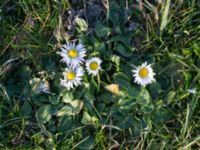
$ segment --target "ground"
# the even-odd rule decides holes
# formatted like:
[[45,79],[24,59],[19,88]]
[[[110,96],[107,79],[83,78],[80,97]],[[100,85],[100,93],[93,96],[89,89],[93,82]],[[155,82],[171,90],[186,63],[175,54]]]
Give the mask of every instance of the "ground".
[[[179,149],[200,149],[199,91],[200,79],[200,4],[198,0],[123,0],[0,0],[0,7],[0,128],[0,149],[56,149],[60,150],[77,149],[111,150],[118,149],[127,150],[138,149],[142,150]],[[85,59],[96,57],[102,60],[101,69],[96,77],[88,73],[84,64],[81,65],[85,71],[81,85],[69,90],[60,84],[60,80],[67,65],[60,61],[61,57],[58,53],[63,45],[70,42],[82,43],[87,51]],[[138,85],[135,81],[132,70],[145,62],[150,63],[155,75],[155,82],[144,86]]]

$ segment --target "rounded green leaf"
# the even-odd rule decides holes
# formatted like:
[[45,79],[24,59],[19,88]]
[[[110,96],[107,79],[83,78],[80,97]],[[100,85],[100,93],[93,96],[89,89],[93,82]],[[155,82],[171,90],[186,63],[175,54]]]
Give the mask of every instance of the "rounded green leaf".
[[75,100],[71,101],[71,102],[67,104],[63,107],[57,112],[57,116],[72,115],[74,115],[79,114],[79,113],[81,110],[83,106],[83,102],[80,100]]
[[71,117],[67,116],[64,116],[59,118],[60,124],[60,128],[59,128],[61,132],[64,132],[65,133],[73,129],[74,127],[74,125]]
[[88,26],[85,20],[81,18],[77,18],[76,17],[75,22],[77,26],[77,30],[80,32],[88,31],[87,30]]
[[115,83],[119,84],[121,88],[122,87],[125,88],[130,87],[130,80],[129,79],[124,73],[120,72],[119,73],[115,73],[113,76]]
[[32,110],[32,109],[31,105],[29,101],[26,101],[22,107],[21,109],[21,113],[25,116],[29,116],[31,114]]
[[142,105],[145,104],[149,103],[151,98],[149,93],[146,89],[142,88],[141,89],[137,96],[136,97],[136,102]]
[[141,109],[143,113],[148,114],[152,113],[154,110],[155,106],[153,104],[149,103],[148,103],[144,105],[142,105]]
[[49,96],[49,100],[52,105],[57,105],[59,103],[60,97],[61,96],[55,95],[51,95],[53,96]]
[[38,119],[39,119],[41,123],[45,123],[49,121],[56,111],[56,108],[51,106],[50,104],[44,104],[46,105],[42,105],[38,110]]
[[134,110],[133,107],[137,104],[135,100],[132,98],[121,98],[120,100],[119,98],[118,104],[120,108],[120,109],[125,110]]
[[129,47],[125,47],[123,44],[119,43],[118,44],[116,48],[116,51],[120,53],[121,55],[125,57],[129,57],[132,56],[133,53],[132,52],[130,48]]
[[172,115],[170,111],[164,108],[160,108],[162,109],[157,109],[152,115],[153,120],[157,123],[164,123],[166,121],[170,120],[172,117]]
[[95,31],[98,37],[102,37],[107,36],[110,34],[110,29],[102,24],[98,24],[95,29]]
[[63,102],[68,103],[72,101],[74,97],[73,98],[73,93],[71,92],[67,92],[63,94],[63,99],[62,97]]
[[81,121],[81,123],[85,125],[92,124],[98,122],[98,118],[94,116],[91,116],[87,113],[89,112],[84,111],[83,113],[83,117]]

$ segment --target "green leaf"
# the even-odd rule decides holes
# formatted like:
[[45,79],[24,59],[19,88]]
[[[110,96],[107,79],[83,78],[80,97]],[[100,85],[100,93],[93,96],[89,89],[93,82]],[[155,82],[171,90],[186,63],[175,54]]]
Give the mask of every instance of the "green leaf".
[[116,126],[117,126],[121,129],[127,129],[133,126],[134,125],[133,122],[133,117],[128,115],[129,116],[124,116],[123,119],[119,120],[116,124]]
[[41,123],[45,123],[49,121],[52,117],[53,114],[54,116],[54,112],[55,113],[57,109],[56,108],[51,106],[50,104],[45,104],[47,105],[42,105],[38,110],[38,119],[39,119]]
[[115,73],[113,76],[115,83],[119,84],[121,88],[122,87],[125,88],[130,87],[130,80],[129,79],[124,73],[120,72],[119,73]]
[[155,99],[159,97],[159,96],[162,91],[160,84],[156,82],[153,82],[150,86],[149,92],[150,90],[150,95]]
[[94,148],[95,138],[93,135],[89,135],[91,136],[88,136],[82,140],[80,145],[78,145],[78,148],[81,150],[92,150]]
[[83,113],[83,117],[82,118],[81,123],[85,125],[96,123],[98,122],[98,118],[94,116],[91,116],[87,113],[89,112],[84,111]]
[[95,100],[95,96],[94,96],[92,92],[91,94],[91,90],[87,88],[84,95],[84,98],[90,101],[94,101]]
[[97,24],[96,29],[95,27],[95,31],[97,35],[97,36],[101,38],[101,37],[108,36],[110,33],[110,29],[102,24]]
[[139,104],[143,105],[149,103],[151,98],[148,91],[144,88],[141,88],[141,89],[136,98],[136,102]]
[[143,113],[148,114],[152,113],[154,110],[155,106],[151,103],[147,103],[147,104],[141,106],[141,109]]
[[83,101],[81,100],[74,100],[70,102],[70,103],[73,108],[73,110],[74,114],[78,114],[80,112],[83,107]]
[[23,66],[18,70],[17,71],[16,73],[18,73],[22,82],[26,82],[30,77],[31,73],[31,68],[29,66],[25,65]]
[[120,69],[120,57],[116,55],[114,55],[111,57],[111,61],[116,64],[115,65],[115,66],[118,72]]
[[55,143],[54,145],[54,140],[51,138],[47,138],[49,139],[45,139],[45,148],[49,150],[56,150]]
[[116,48],[116,51],[120,53],[121,55],[125,57],[129,57],[132,56],[133,53],[132,52],[130,48],[124,46],[123,44],[119,43],[118,44]]
[[72,115],[74,115],[79,114],[83,106],[83,102],[80,100],[74,100],[72,101],[68,104],[67,104],[63,107],[57,112],[57,116]]
[[119,11],[120,9],[119,5],[115,4],[117,3],[112,3],[112,7],[110,7],[109,14],[108,12],[109,16],[108,15],[109,19],[112,23],[114,27],[119,24],[120,24],[120,22],[121,16]]
[[105,56],[107,53],[106,45],[103,43],[99,43],[98,47],[95,47],[95,48],[100,54]]
[[119,108],[118,106],[114,105],[110,108],[110,110],[111,116],[117,120],[121,120],[124,116],[124,112],[123,114],[122,112]]
[[157,123],[163,123],[171,119],[172,118],[172,114],[166,109],[164,108],[160,108],[162,109],[157,109],[152,115],[152,117],[156,124]]
[[68,115],[75,115],[73,113],[73,109],[70,105],[66,105],[60,109],[57,113],[56,115],[59,117],[61,116]]
[[31,87],[32,93],[39,93],[38,88],[41,82],[41,79],[39,78],[34,78],[30,80],[29,83]]
[[99,101],[103,101],[104,103],[108,104],[112,102],[113,102],[113,98],[111,93],[105,92],[101,94],[97,97]]
[[77,29],[79,32],[83,32],[87,31],[88,26],[85,20],[81,18],[76,18],[75,21],[76,26],[77,24]]
[[120,109],[125,110],[134,110],[133,107],[137,104],[135,100],[132,98],[121,98],[120,100],[119,98],[118,104]]
[[130,129],[132,132],[129,138],[133,138],[134,139],[140,136],[144,130],[144,128],[148,127],[147,126],[144,121],[140,118],[133,117],[133,122],[132,120],[133,124],[133,128],[132,126]]
[[25,116],[29,116],[31,114],[32,110],[32,109],[31,105],[29,101],[26,101],[22,107],[21,108],[21,113]]
[[[112,37],[109,42],[114,42],[119,43],[120,42],[125,45],[127,46],[130,45],[131,38],[128,36],[117,35],[113,37]],[[133,50],[134,50],[134,49],[133,48]]]
[[108,62],[106,62],[105,65],[104,69],[105,67],[105,71],[110,71],[111,70],[113,66],[112,63]]
[[111,61],[117,65],[115,66],[119,66],[120,64],[120,57],[116,55],[114,55],[111,57]]
[[76,97],[74,98],[79,99],[81,99],[83,96],[86,90],[86,88],[82,86],[81,88],[80,86],[78,90],[74,92],[74,94]]
[[67,103],[71,102],[74,98],[74,97],[72,92],[67,92],[63,94],[63,96],[62,101],[66,103]]
[[127,94],[132,97],[137,97],[139,95],[140,91],[140,89],[131,85],[132,86],[129,86],[127,90]]
[[168,104],[174,101],[176,94],[176,92],[175,91],[171,91],[167,94],[166,99],[166,100]]
[[52,105],[57,105],[59,103],[60,97],[61,96],[55,95],[51,95],[50,97],[49,95],[49,100]]
[[63,116],[59,118],[60,122],[60,128],[59,128],[61,132],[65,132],[64,133],[68,132],[74,128],[74,124],[71,117],[69,116]]
[[31,98],[33,101],[35,105],[39,107],[45,103],[48,103],[49,101],[48,97],[44,95],[40,94],[34,94],[33,92],[33,96],[32,94]]

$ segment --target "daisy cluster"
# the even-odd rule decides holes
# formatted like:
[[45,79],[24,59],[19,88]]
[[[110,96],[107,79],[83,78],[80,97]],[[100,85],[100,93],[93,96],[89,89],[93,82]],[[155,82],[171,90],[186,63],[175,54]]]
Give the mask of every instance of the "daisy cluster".
[[65,63],[66,65],[65,71],[63,73],[64,78],[62,79],[60,84],[65,87],[69,90],[82,84],[82,78],[85,73],[83,67],[85,67],[88,73],[94,76],[97,76],[99,72],[100,69],[101,71],[101,65],[102,61],[98,57],[94,57],[87,60],[85,60],[86,52],[86,50],[83,44],[79,43],[77,46],[74,41],[73,43],[68,43],[61,46],[61,52],[58,52],[58,54],[62,57],[61,62]]
[[[63,73],[64,78],[62,79],[61,80],[61,85],[66,87],[69,90],[82,84],[82,77],[85,73],[83,66],[84,66],[87,71],[89,75],[97,76],[101,67],[102,60],[100,58],[96,57],[91,58],[87,60],[85,60],[86,52],[86,50],[83,44],[79,43],[77,46],[74,41],[73,43],[69,43],[62,45],[61,50],[62,51],[57,53],[62,57],[61,62],[64,62],[66,65],[65,71]],[[155,74],[151,66],[151,64],[147,64],[147,61],[139,66],[132,70],[134,79],[134,82],[140,85],[145,87],[148,84],[150,84],[156,80],[154,78]]]

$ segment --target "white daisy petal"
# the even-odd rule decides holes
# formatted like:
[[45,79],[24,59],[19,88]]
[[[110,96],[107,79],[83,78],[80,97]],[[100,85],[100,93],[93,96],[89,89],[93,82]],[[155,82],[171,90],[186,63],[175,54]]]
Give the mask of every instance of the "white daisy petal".
[[101,70],[101,66],[102,60],[101,61],[98,57],[94,57],[86,61],[86,69],[89,75],[90,74],[91,74],[95,76],[98,74],[99,70]]
[[141,85],[142,86],[147,86],[145,85],[150,84],[155,81],[154,77],[155,73],[154,73],[150,63],[148,66],[146,61],[145,63],[144,61],[144,63],[137,67],[133,70],[131,71],[133,72],[134,82]]
[[75,45],[75,42],[71,42],[73,43],[68,43],[64,45],[62,45],[61,50],[61,52],[57,52],[57,54],[58,54],[62,57],[61,62],[63,62],[67,64],[67,65],[71,65],[75,66],[79,64],[82,64],[84,62],[84,58],[86,55],[86,50],[82,44]]
[[84,75],[84,71],[83,71],[82,67],[78,66],[69,66],[69,67],[64,69],[66,70],[63,73],[64,79],[61,79],[60,85],[65,86],[68,90],[73,89],[73,88],[79,86],[77,85],[81,85],[82,77]]

